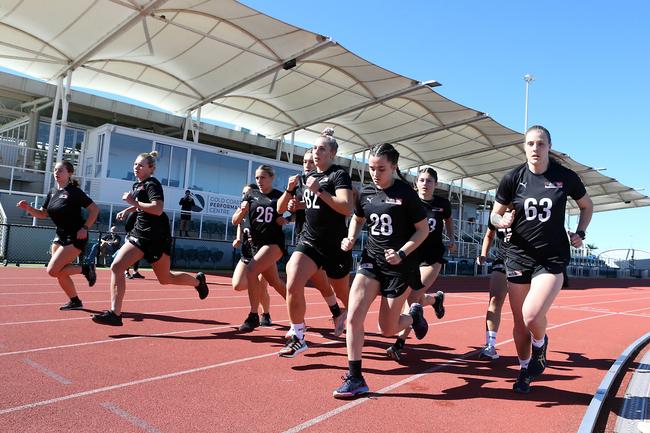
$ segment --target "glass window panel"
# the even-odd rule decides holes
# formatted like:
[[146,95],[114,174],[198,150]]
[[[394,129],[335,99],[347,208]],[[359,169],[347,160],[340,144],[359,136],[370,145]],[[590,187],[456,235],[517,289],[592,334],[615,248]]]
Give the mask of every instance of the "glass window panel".
[[194,190],[212,192],[222,194],[239,196],[241,193],[241,188],[246,182],[247,175],[248,161],[241,159],[195,150],[191,152],[189,189]]
[[160,180],[161,184],[166,186],[169,185],[169,168],[171,157],[172,150],[172,146],[159,143],[156,143],[156,149],[159,153],[156,163],[156,167],[155,176]]
[[185,176],[187,153],[187,149],[179,147],[174,146],[173,149],[172,159],[169,172],[169,186],[183,188],[185,184]]
[[140,153],[150,152],[152,149],[152,141],[150,140],[117,133],[113,133],[110,139],[110,143],[108,167],[107,177],[132,181],[135,179],[133,172],[133,162]]

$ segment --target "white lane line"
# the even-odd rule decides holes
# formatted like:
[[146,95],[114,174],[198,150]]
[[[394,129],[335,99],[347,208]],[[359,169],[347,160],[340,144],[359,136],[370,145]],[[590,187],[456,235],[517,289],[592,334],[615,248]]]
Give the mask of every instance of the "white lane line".
[[[196,300],[196,295],[191,297],[160,298],[125,299],[123,303],[132,302],[137,302],[148,301],[146,302],[157,301]],[[0,305],[0,308],[15,307],[25,307],[42,306],[61,305],[61,302],[55,302],[53,303],[42,303],[20,304],[16,304]],[[214,299],[223,299],[246,298],[249,296],[245,295],[234,295],[232,296],[213,296],[208,298],[209,300]],[[86,304],[98,304],[102,303],[105,304],[108,302],[104,299],[100,300],[92,301],[82,301]]]
[[49,377],[65,385],[71,384],[72,381],[56,373],[44,366],[28,358],[25,358],[24,361],[26,364],[30,366]]
[[122,418],[131,424],[147,432],[152,433],[163,433],[159,430],[145,421],[127,412],[114,403],[104,402],[99,405],[108,410],[118,416]]
[[[234,306],[232,307],[217,307],[193,309],[173,310],[150,312],[126,312],[127,316],[124,317],[125,320],[131,318],[131,315],[149,315],[173,313],[198,312],[203,311],[216,311],[227,310],[250,309],[250,306]],[[0,323],[0,326],[47,323],[83,320],[89,320],[88,315],[83,317],[77,317],[61,319],[47,319],[30,321],[12,322],[8,322]],[[286,304],[274,304],[270,307],[286,307]],[[308,303],[305,305],[311,305],[322,304],[323,301]]]
[[147,378],[118,384],[94,389],[68,395],[18,406],[6,408],[0,410],[0,415],[53,404],[64,401],[123,388],[186,375],[222,367],[246,362],[266,358],[272,356],[277,356],[277,351],[273,352],[219,363],[191,369],[179,371],[167,374]]
[[[78,347],[93,345],[137,340],[147,338],[193,333],[215,331],[226,329],[231,329],[237,325],[232,325],[202,328],[178,331],[174,331],[137,336],[120,338],[115,338],[85,342],[54,346],[36,348],[17,351],[0,353],[0,357],[53,350],[58,349]],[[331,318],[330,314],[325,316],[316,316],[305,318],[311,320],[315,320],[327,318]],[[289,319],[286,320],[274,321],[275,324],[285,323],[289,323]]]
[[[385,394],[393,390],[430,374],[441,370],[453,364],[455,364],[468,358],[477,355],[480,350],[477,349],[464,355],[460,356],[440,365],[428,369],[421,373],[410,376],[402,380],[387,386],[375,392],[371,392],[371,396],[359,398],[315,417],[289,429],[282,433],[297,433],[302,431],[328,419],[362,404],[373,399],[374,396]],[[556,325],[547,329],[552,329],[589,320],[610,316],[616,313],[609,313],[576,320]],[[513,338],[497,344],[499,346],[513,342]]]

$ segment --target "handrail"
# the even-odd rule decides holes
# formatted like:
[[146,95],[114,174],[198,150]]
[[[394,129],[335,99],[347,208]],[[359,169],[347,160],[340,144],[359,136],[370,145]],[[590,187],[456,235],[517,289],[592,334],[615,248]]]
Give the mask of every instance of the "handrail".
[[648,332],[626,348],[612,365],[600,384],[586,411],[577,433],[592,433],[594,430],[603,406],[610,395],[611,389],[614,382],[621,374],[625,372],[625,368],[629,362],[641,349],[650,339],[650,332]]

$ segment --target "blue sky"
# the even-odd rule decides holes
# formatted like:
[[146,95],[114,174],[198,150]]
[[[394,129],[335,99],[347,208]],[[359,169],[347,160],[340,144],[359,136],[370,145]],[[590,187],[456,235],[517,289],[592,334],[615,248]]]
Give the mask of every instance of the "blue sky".
[[[289,0],[242,0],[247,5],[291,24],[328,36],[365,59],[395,72],[421,81],[435,79],[444,85],[436,91],[457,102],[487,113],[504,126],[520,131],[524,129],[524,74],[531,73],[537,78],[530,87],[529,106],[529,124],[539,123],[548,127],[552,135],[554,148],[589,166],[608,168],[603,174],[615,178],[627,186],[646,189],[640,193],[650,195],[650,141],[646,132],[650,117],[650,25],[650,1],[604,1],[578,2],[444,1],[332,0],[325,2]],[[602,249],[633,247],[650,251],[650,233],[644,224],[650,220],[650,207],[636,209],[596,213],[588,231],[588,241]]]

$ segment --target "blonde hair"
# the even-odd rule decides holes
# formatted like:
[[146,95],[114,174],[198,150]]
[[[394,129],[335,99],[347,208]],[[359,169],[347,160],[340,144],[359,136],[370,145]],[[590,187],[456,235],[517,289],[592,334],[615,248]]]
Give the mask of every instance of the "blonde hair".
[[156,160],[159,154],[158,152],[154,150],[154,151],[142,153],[138,155],[138,158],[141,158],[147,161],[148,165],[155,168],[156,164]]
[[320,139],[325,143],[335,152],[338,150],[338,144],[335,138],[334,137],[334,129],[329,127],[323,130],[320,135]]

